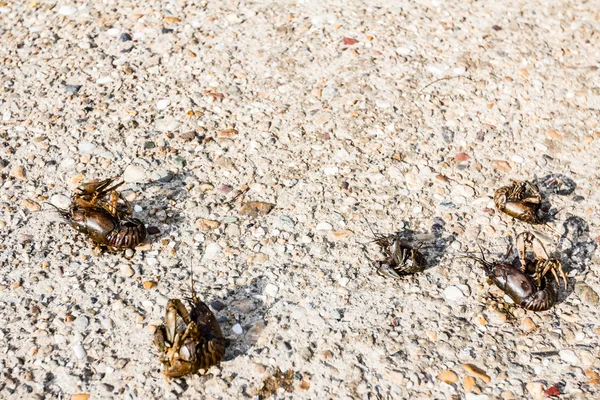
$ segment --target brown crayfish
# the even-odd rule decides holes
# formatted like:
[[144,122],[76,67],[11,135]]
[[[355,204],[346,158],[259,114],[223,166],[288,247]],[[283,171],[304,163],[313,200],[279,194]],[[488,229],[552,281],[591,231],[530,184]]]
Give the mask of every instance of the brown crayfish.
[[131,217],[132,211],[129,203],[115,190],[125,182],[116,183],[113,187],[108,187],[118,178],[112,178],[101,181],[84,183],[79,186],[72,197],[71,206],[66,210],[57,208],[63,218],[76,230],[86,235],[97,245],[117,250],[135,247],[146,239],[147,233],[145,225],[138,219]]
[[536,184],[526,181],[513,181],[511,185],[502,187],[495,191],[494,202],[498,210],[524,222],[532,224],[539,224],[543,223],[539,215],[542,199],[539,188]]
[[[558,259],[549,257],[541,241],[529,232],[523,232],[517,236],[517,245],[519,253],[520,268],[507,263],[490,263],[485,260],[482,252],[482,258],[467,256],[483,265],[487,275],[494,284],[502,290],[518,305],[525,309],[536,312],[548,310],[556,303],[557,299],[556,293],[547,273],[551,271],[556,281],[560,284],[559,275],[567,285],[567,278]],[[526,257],[528,245],[532,246],[535,258],[531,259]]]
[[[178,299],[171,299],[167,302],[165,321],[164,325],[159,326],[154,336],[154,341],[160,352],[160,361],[166,366],[165,371],[166,378],[176,378],[196,372],[200,369],[207,369],[212,366],[220,364],[225,352],[225,340],[219,325],[214,315],[207,305],[198,299],[194,290],[192,278],[192,296],[190,304],[191,308],[189,313],[182,301]],[[185,327],[178,328],[177,316],[183,320]]]

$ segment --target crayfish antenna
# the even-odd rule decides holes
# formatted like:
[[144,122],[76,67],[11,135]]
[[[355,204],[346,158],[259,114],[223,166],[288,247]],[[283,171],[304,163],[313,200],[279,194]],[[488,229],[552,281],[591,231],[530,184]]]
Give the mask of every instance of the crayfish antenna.
[[371,225],[364,214],[363,215],[361,211],[361,214],[368,227],[372,234],[373,240],[366,243],[376,243],[381,246],[381,241],[385,239],[387,239],[386,236],[378,234],[375,233]]
[[190,272],[191,288],[192,300],[195,304],[197,301],[197,297],[194,288],[193,269],[193,252],[190,252]]
[[486,261],[485,258],[483,250],[479,242],[477,242],[477,244],[481,254],[481,258],[470,255],[466,255],[459,258],[466,258],[471,259],[478,262],[479,263],[483,266],[487,274],[491,274],[491,272],[493,268],[493,264]]
[[[45,204],[49,205],[55,209],[64,217],[68,217],[69,215],[69,211],[67,210],[62,209],[55,205],[49,202],[44,202],[41,204]],[[30,211],[33,212],[41,212],[52,211],[50,210],[39,210],[35,211]]]

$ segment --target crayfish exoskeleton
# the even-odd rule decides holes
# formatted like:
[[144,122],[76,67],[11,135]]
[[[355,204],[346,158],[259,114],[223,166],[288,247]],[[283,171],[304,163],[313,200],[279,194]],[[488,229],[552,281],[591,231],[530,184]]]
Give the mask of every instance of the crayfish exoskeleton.
[[[552,283],[546,274],[551,271],[558,283],[557,271],[567,285],[567,278],[563,271],[560,261],[548,256],[541,242],[530,233],[524,233],[517,236],[517,243],[519,250],[520,268],[506,263],[490,263],[485,260],[482,251],[482,258],[467,256],[483,265],[487,275],[494,284],[503,291],[518,305],[528,310],[537,312],[548,310],[556,303],[557,297]],[[536,258],[532,259],[526,258],[526,244],[532,245]]]
[[[180,299],[169,299],[166,309],[165,325],[159,326],[154,336],[154,341],[160,352],[160,361],[166,366],[165,375],[169,378],[176,378],[219,364],[225,354],[225,341],[218,323],[214,315],[207,305],[198,299],[194,290],[192,281],[192,288],[191,309],[190,313]],[[185,328],[178,329],[177,315],[185,322]]]
[[539,224],[543,223],[538,214],[541,207],[542,199],[538,186],[536,184],[526,181],[513,181],[512,185],[502,187],[495,191],[494,202],[498,210],[524,222],[532,224]]
[[421,272],[425,269],[426,265],[425,259],[418,249],[413,248],[401,240],[395,235],[387,237],[378,237],[375,241],[387,256],[384,260],[378,262],[379,266],[377,271],[380,275],[393,278],[398,278],[402,276],[413,274]]
[[116,178],[112,178],[97,182],[84,183],[77,188],[73,196],[69,210],[58,209],[61,215],[73,228],[86,235],[99,246],[104,246],[119,250],[120,249],[133,248],[145,240],[147,233],[145,225],[138,219],[131,217],[132,212],[128,202],[119,195],[115,189],[123,184],[122,182],[108,188]]

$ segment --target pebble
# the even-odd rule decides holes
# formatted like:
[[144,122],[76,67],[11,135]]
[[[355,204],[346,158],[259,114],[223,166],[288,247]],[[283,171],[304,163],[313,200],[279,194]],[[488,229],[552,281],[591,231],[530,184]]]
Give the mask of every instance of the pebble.
[[337,175],[339,170],[339,168],[337,167],[324,167],[323,170],[325,175],[331,176],[333,175]]
[[101,77],[96,80],[96,83],[101,85],[104,84],[110,83],[112,80],[112,78],[108,76],[104,76],[106,77]]
[[121,264],[119,270],[120,268],[120,274],[125,277],[129,277],[133,276],[135,272],[132,267],[126,264]]
[[595,371],[591,369],[587,369],[583,372],[588,379],[588,383],[591,385],[600,385],[600,374]]
[[275,297],[277,294],[279,289],[276,285],[269,283],[265,286],[263,293],[272,297]]
[[321,222],[317,224],[316,229],[316,230],[321,231],[328,231],[333,229],[333,227],[330,223],[326,222]]
[[513,155],[510,159],[516,163],[520,164],[524,162],[524,158],[518,155]]
[[436,378],[439,380],[444,382],[448,384],[453,384],[457,382],[458,382],[458,377],[456,373],[450,370],[445,370],[445,371],[439,374]]
[[528,391],[535,400],[540,400],[544,398],[545,396],[543,387],[542,383],[538,382],[529,382],[526,386],[527,391]]
[[274,225],[274,227],[282,231],[285,231],[290,232],[294,230],[294,225],[295,227],[294,221],[289,216],[281,214],[282,215],[279,215],[277,220]]
[[465,297],[463,292],[456,286],[449,286],[445,288],[443,292],[443,296],[446,300],[451,301],[456,301],[464,298]]
[[243,332],[243,330],[240,324],[236,324],[232,327],[232,331],[237,335],[241,335]]
[[218,132],[217,135],[219,137],[230,138],[238,135],[239,133],[239,131],[235,129],[226,129]]
[[107,330],[110,330],[114,327],[114,323],[112,319],[110,318],[103,318],[101,322],[102,327]]
[[546,136],[549,138],[557,140],[561,140],[562,138],[562,136],[555,130],[549,130],[546,132]]
[[93,144],[88,142],[80,142],[78,145],[78,150],[80,154],[88,153],[94,150],[97,147]]
[[166,110],[171,103],[172,102],[168,99],[162,99],[157,102],[156,107],[159,110]]
[[40,204],[32,200],[28,199],[23,199],[23,206],[27,209],[31,211],[37,211],[41,210],[41,208]]
[[[255,303],[251,300],[239,300],[241,301],[236,301],[230,304],[236,309],[236,310],[242,313],[247,314],[248,314],[253,311],[256,307],[255,308]],[[221,309],[224,309],[224,304],[223,306]]]
[[577,356],[574,351],[568,349],[564,349],[564,350],[559,351],[559,355],[562,360],[567,363],[572,365],[579,364],[580,362],[579,358]]
[[249,216],[253,218],[266,215],[273,209],[275,205],[268,203],[256,201],[251,201],[253,202],[248,202],[244,204],[240,210],[240,214]]
[[491,379],[483,370],[476,366],[472,364],[463,364],[463,367],[467,373],[478,378],[483,380],[484,382],[489,383],[491,382]]
[[142,284],[145,289],[151,289],[156,286],[156,283],[152,281],[144,281]]
[[467,393],[465,396],[465,400],[489,400],[490,398],[487,394],[483,394]]
[[246,335],[246,339],[250,345],[258,342],[261,338],[262,334],[266,327],[266,324],[262,321],[258,321],[249,329]]
[[125,170],[123,176],[123,180],[128,183],[132,183],[139,182],[145,180],[146,174],[146,169],[138,165],[130,164]]
[[220,245],[214,242],[207,244],[204,254],[204,256],[208,259],[215,259],[221,256],[222,254],[222,249]]
[[291,317],[295,320],[299,320],[303,319],[306,315],[306,309],[303,307],[298,307],[291,313]]
[[60,345],[64,344],[68,341],[67,340],[64,335],[55,335],[54,338],[55,344]]
[[491,164],[494,169],[499,170],[506,172],[510,172],[512,168],[508,162],[504,160],[493,160]]
[[20,166],[15,166],[10,170],[9,175],[12,177],[23,180],[24,178],[25,180],[26,176],[24,168]]
[[77,359],[81,360],[85,358],[86,356],[86,352],[82,345],[78,344],[72,347],[75,355]]
[[170,132],[176,130],[179,125],[179,122],[175,119],[171,117],[167,117],[160,119],[156,120],[155,127],[155,129],[161,132]]
[[60,15],[69,16],[74,14],[77,12],[77,8],[76,8],[73,6],[68,5],[64,5],[59,8],[58,12]]
[[196,222],[196,226],[200,231],[205,232],[216,229],[220,225],[218,221],[211,220],[203,218],[199,218]]
[[597,292],[591,287],[584,282],[580,282],[575,285],[575,290],[582,302],[588,305],[593,306],[597,306],[599,302],[599,296]]
[[150,175],[152,180],[155,181],[165,183],[171,182],[175,175],[170,171],[166,170],[156,170],[158,171],[153,171]]
[[522,324],[522,328],[525,333],[528,333],[534,331],[537,327],[536,325],[530,317],[526,317],[523,321]]
[[90,398],[90,394],[86,393],[79,393],[71,395],[71,400],[87,400]]
[[88,326],[89,325],[89,321],[87,317],[83,315],[81,315],[75,319],[74,322],[75,327],[80,330],[85,330]]
[[64,87],[65,91],[69,94],[71,95],[75,95],[79,92],[82,87],[82,85],[77,85],[65,84]]
[[60,166],[63,169],[69,169],[74,167],[77,163],[74,158],[68,157],[66,158],[65,158],[61,161]]
[[132,38],[130,34],[128,33],[122,33],[119,38],[120,41],[123,42],[127,42],[132,40]]
[[320,112],[316,114],[314,120],[313,118],[313,123],[318,126],[322,126],[324,125],[331,120],[332,116],[332,114],[327,112]]
[[466,393],[467,391],[467,393],[472,391],[475,384],[475,379],[471,376],[466,376],[463,381],[463,386]]
[[463,153],[457,153],[455,156],[456,161],[461,162],[463,162],[469,160],[470,157],[467,154]]

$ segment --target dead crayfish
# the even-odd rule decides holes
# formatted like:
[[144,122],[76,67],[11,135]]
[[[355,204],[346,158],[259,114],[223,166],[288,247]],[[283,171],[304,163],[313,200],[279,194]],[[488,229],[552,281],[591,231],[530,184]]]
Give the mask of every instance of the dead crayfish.
[[64,210],[56,207],[62,216],[73,228],[86,235],[99,246],[104,246],[114,249],[120,249],[133,248],[145,240],[147,233],[145,225],[138,219],[131,217],[132,212],[128,202],[117,193],[116,189],[124,183],[122,182],[109,187],[117,178],[112,178],[97,182],[90,182],[80,185],[74,193],[69,209]]
[[384,260],[378,262],[379,266],[377,271],[381,275],[387,277],[395,278],[416,273],[421,272],[425,269],[426,265],[425,259],[418,249],[412,247],[402,240],[397,235],[393,235],[388,237],[378,237],[375,241],[387,256]]
[[542,199],[538,186],[536,184],[526,181],[513,181],[512,185],[502,187],[495,191],[494,202],[498,210],[524,222],[532,224],[541,224],[542,222],[538,214],[541,207]]
[[[191,309],[190,313],[180,299],[170,299],[167,304],[165,317],[166,321],[164,325],[159,326],[154,336],[154,341],[160,352],[160,361],[166,366],[165,375],[169,378],[175,378],[196,372],[200,369],[207,369],[214,365],[218,365],[224,356],[225,348],[225,341],[218,323],[214,315],[207,305],[198,299],[194,290],[192,277],[192,288]],[[183,320],[186,328],[178,329],[177,315]]]
[[[550,309],[556,302],[557,298],[552,283],[548,278],[547,273],[551,271],[557,281],[559,282],[557,272],[562,277],[566,286],[567,280],[559,260],[549,257],[542,243],[530,233],[524,232],[517,236],[517,244],[519,251],[520,268],[507,263],[491,263],[486,261],[482,252],[482,258],[467,256],[483,265],[487,275],[494,284],[503,291],[518,305],[530,311],[544,311]],[[531,245],[536,256],[533,260],[526,257],[526,245]]]

